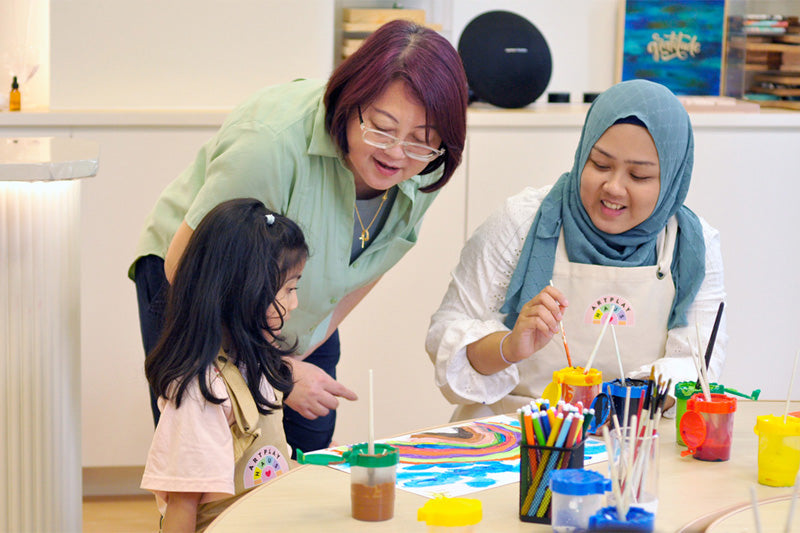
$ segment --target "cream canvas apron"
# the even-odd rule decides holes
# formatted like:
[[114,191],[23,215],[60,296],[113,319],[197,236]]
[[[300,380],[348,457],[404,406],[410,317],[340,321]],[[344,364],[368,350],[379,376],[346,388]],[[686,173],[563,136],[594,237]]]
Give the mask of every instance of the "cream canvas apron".
[[[675,291],[670,269],[677,235],[677,220],[673,216],[657,240],[657,265],[638,267],[616,267],[571,263],[568,259],[563,240],[563,230],[557,247],[552,282],[570,301],[563,320],[573,366],[585,366],[602,328],[602,322],[608,313],[613,313],[610,324],[614,326],[626,374],[663,356],[667,337],[667,326]],[[561,335],[556,333],[545,347],[517,365],[521,382],[502,400],[491,405],[473,404],[458,407],[452,419],[458,420],[511,412],[540,396],[545,387],[552,379],[553,372],[568,366]],[[608,327],[592,365],[603,373],[603,381],[610,381],[620,377],[612,334]]]
[[[283,428],[281,410],[265,415],[259,413],[249,388],[239,370],[224,354],[219,354],[215,362],[229,394],[235,419],[235,423],[231,427],[233,438],[235,469],[235,495],[229,498],[199,505],[196,530],[203,531],[216,516],[248,490],[287,472],[290,467],[289,460],[291,456]],[[276,390],[277,399],[275,403],[281,404],[281,394]]]

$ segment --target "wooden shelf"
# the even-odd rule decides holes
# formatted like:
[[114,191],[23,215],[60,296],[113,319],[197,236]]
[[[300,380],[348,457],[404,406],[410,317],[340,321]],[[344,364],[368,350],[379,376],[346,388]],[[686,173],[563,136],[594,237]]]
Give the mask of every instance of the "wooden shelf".
[[750,92],[764,94],[770,94],[776,96],[785,97],[789,97],[800,96],[800,88],[768,88],[756,86],[750,88]]
[[360,47],[367,35],[372,33],[386,23],[397,19],[408,20],[436,31],[442,31],[442,25],[425,22],[425,10],[413,9],[373,9],[343,8],[342,30],[344,35],[342,45],[341,56],[343,60],[348,57]]
[[[342,29],[345,33],[371,33],[375,31],[385,23],[369,23],[343,22]],[[436,31],[442,31],[442,25],[440,24],[424,23],[417,23]]]
[[761,52],[795,52],[800,51],[800,47],[796,44],[792,44],[772,42],[747,42],[746,47],[746,51]]
[[779,73],[773,72],[763,72],[754,75],[753,79],[757,82],[763,82],[787,85],[796,85],[800,86],[800,72],[783,72]]
[[[768,100],[755,100],[761,107],[800,110],[800,102],[791,98],[800,96],[800,72],[796,72],[795,61],[795,54],[800,54],[800,34],[792,32],[773,36],[765,35],[749,35],[745,43],[746,59],[745,70],[752,82],[747,92],[753,94],[771,95],[774,99]],[[780,70],[789,68],[793,70]]]

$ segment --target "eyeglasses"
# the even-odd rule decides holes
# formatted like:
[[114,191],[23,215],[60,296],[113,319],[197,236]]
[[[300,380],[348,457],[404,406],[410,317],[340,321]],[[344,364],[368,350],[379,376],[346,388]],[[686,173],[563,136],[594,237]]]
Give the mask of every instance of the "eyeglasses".
[[423,144],[403,141],[398,138],[379,130],[369,128],[365,125],[359,105],[358,111],[360,123],[360,127],[362,131],[362,138],[366,144],[382,149],[389,149],[400,144],[405,155],[412,159],[425,162],[430,162],[445,153],[445,148],[437,149]]

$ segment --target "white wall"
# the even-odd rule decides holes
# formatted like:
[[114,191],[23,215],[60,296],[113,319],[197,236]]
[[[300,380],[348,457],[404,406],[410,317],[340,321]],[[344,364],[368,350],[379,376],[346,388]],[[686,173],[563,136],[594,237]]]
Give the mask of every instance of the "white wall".
[[304,0],[300,2],[276,0],[51,0],[51,60],[52,64],[51,109],[230,108],[263,86],[290,81],[299,77],[327,77],[333,65],[333,4],[328,0]]
[[22,110],[46,109],[49,99],[49,17],[48,0],[1,0],[0,5],[0,111],[6,111],[8,107],[8,98],[13,76],[17,75],[20,86]]

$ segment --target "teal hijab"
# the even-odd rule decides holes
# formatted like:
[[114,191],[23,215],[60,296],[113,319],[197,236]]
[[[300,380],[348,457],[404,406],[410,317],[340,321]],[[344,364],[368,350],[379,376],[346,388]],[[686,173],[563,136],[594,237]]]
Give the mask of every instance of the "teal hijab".
[[[501,312],[506,313],[505,325],[512,329],[522,306],[542,290],[552,277],[556,249],[561,229],[564,230],[566,252],[571,262],[620,267],[654,266],[657,258],[656,242],[659,234],[673,215],[677,217],[678,231],[671,270],[676,291],[668,322],[668,329],[687,325],[686,312],[696,296],[705,274],[705,245],[700,221],[694,213],[684,205],[692,174],[694,145],[691,123],[685,108],[667,88],[659,84],[643,80],[634,80],[616,84],[596,98],[588,112],[576,153],[572,170],[562,175],[545,198],[535,217],[509,285]],[[600,231],[593,224],[580,199],[580,177],[592,147],[608,128],[617,122],[634,116],[649,130],[657,149],[661,171],[659,196],[655,209],[648,219],[626,232],[615,235]]]

